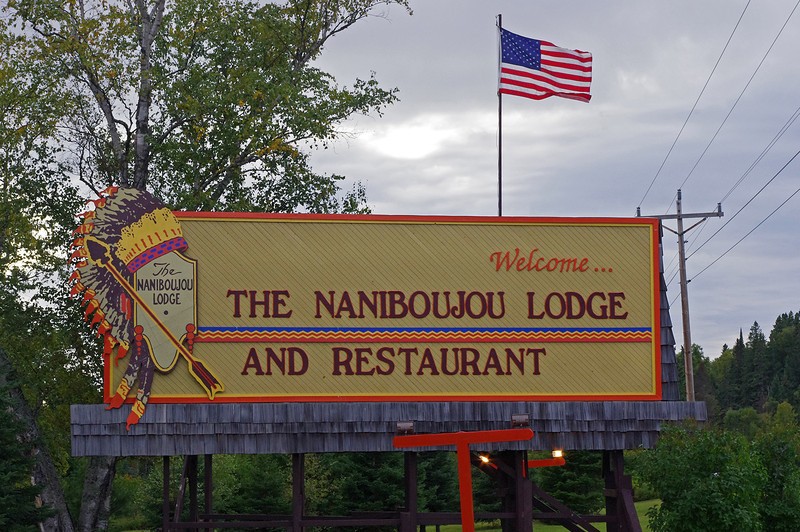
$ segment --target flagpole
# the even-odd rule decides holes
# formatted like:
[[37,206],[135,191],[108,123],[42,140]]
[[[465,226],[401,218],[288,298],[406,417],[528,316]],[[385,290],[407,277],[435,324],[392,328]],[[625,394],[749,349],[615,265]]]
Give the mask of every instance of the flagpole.
[[498,216],[502,216],[502,96],[499,85],[500,79],[500,73],[502,58],[502,46],[500,41],[501,37],[502,23],[502,14],[498,14],[497,18],[498,36],[498,117]]

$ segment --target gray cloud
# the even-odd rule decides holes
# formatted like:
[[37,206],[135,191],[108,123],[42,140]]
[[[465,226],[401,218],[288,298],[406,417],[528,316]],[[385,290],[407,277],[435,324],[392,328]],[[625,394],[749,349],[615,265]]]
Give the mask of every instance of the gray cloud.
[[[377,214],[495,215],[497,210],[497,40],[494,16],[502,11],[504,26],[515,32],[594,53],[593,101],[586,104],[555,98],[537,102],[511,97],[503,98],[504,215],[632,216],[705,82],[746,2],[708,1],[523,2],[519,1],[438,0],[412,3],[415,14],[410,17],[397,9],[359,24],[331,41],[317,64],[347,84],[374,71],[381,84],[399,87],[401,100],[380,118],[358,117],[344,125],[356,135],[312,156],[317,170],[343,174],[366,185],[370,205]],[[674,211],[674,194],[683,181],[684,209],[690,212],[713,210],[800,103],[800,72],[794,51],[800,47],[800,13],[792,19],[696,170],[692,169],[795,4],[789,1],[758,2],[752,4],[673,152],[642,204],[643,215]],[[732,345],[741,327],[746,334],[755,320],[768,332],[778,314],[799,309],[800,280],[796,230],[800,216],[800,194],[748,238],[689,284],[693,339],[710,356],[718,356],[723,342]],[[753,203],[687,262],[690,279],[754,227],[799,186],[800,159],[786,169]],[[712,219],[689,234],[690,252],[718,229],[800,148],[800,126],[793,126],[723,205],[727,218]],[[665,261],[669,264],[677,250],[674,234],[664,233]],[[680,305],[677,299],[671,315],[680,339]],[[678,295],[677,280],[669,286],[671,300]]]

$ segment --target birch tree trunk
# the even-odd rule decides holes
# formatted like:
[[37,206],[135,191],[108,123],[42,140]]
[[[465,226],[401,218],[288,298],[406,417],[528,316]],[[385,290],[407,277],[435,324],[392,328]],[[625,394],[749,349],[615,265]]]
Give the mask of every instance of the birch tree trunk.
[[[22,438],[35,443],[35,464],[32,480],[34,484],[42,487],[41,500],[42,504],[51,508],[56,512],[53,516],[40,524],[40,530],[47,532],[71,532],[75,530],[72,519],[68,509],[57,471],[50,455],[43,443],[33,412],[27,403],[19,386],[14,386],[10,392],[14,415],[22,422],[25,428]],[[0,379],[4,375],[14,376],[14,370],[4,350],[0,347]]]
[[83,495],[78,526],[79,532],[91,532],[108,529],[113,481],[115,474],[117,458],[113,457],[100,456],[90,458],[84,482]]

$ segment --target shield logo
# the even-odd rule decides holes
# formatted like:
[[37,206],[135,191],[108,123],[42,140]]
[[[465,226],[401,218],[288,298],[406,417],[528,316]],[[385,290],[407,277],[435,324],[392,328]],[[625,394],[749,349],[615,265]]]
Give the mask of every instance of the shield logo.
[[196,307],[196,261],[186,257],[177,251],[171,251],[143,265],[135,272],[134,285],[143,305],[147,305],[158,320],[154,320],[149,313],[141,310],[137,303],[134,315],[134,324],[143,326],[143,334],[150,347],[150,353],[157,370],[165,373],[171,371],[181,355],[169,335],[183,343],[187,332],[187,325],[192,325],[194,331],[197,322]]

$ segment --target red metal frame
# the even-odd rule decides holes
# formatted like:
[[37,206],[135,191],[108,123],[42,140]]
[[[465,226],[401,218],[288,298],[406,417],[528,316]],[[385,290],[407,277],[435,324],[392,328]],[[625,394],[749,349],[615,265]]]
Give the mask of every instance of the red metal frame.
[[562,457],[556,457],[548,459],[532,459],[527,461],[528,468],[535,468],[546,467],[561,466],[565,465],[565,459],[562,455]]
[[475,532],[474,511],[472,492],[471,462],[470,457],[470,444],[494,443],[531,440],[535,434],[530,428],[511,429],[465,432],[426,434],[395,436],[393,440],[393,447],[398,448],[449,446],[455,445],[457,453],[457,458],[462,526],[463,532]]

